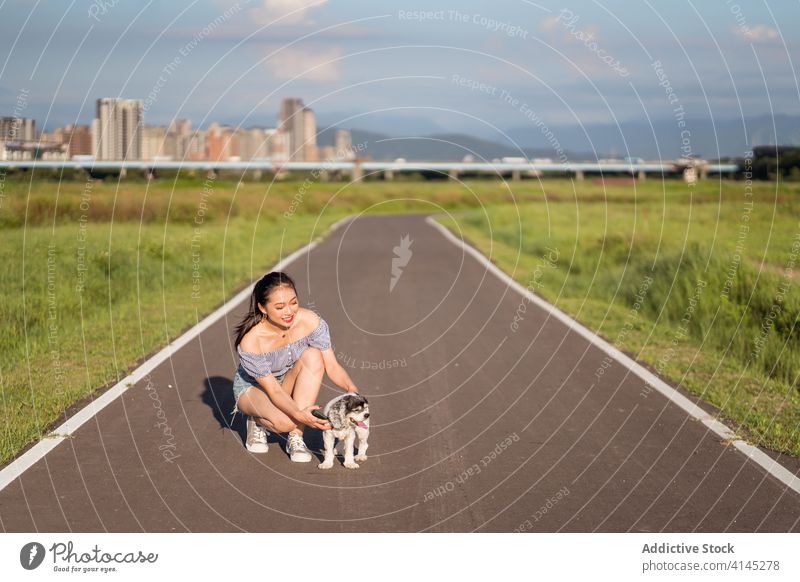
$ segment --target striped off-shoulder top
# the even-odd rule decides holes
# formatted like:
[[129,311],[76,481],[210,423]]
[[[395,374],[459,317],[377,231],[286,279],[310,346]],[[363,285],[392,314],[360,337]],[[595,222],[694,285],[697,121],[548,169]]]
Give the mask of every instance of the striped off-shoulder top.
[[241,349],[241,345],[237,347],[240,359],[240,367],[253,378],[265,377],[269,375],[282,376],[297,360],[307,347],[311,347],[323,350],[330,348],[331,344],[330,334],[328,326],[324,319],[320,318],[318,326],[309,334],[278,349],[262,353],[248,352]]

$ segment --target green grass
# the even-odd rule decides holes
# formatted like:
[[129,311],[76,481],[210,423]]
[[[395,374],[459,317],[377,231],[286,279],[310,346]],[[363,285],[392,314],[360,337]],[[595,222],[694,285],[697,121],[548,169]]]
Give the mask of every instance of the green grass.
[[[527,286],[548,246],[559,249],[555,268],[539,268],[535,290],[587,325],[654,366],[663,374],[718,405],[759,443],[798,455],[797,335],[792,326],[799,310],[795,281],[758,356],[747,363],[753,336],[769,309],[796,231],[800,191],[796,185],[757,184],[753,191],[754,211],[729,300],[717,300],[742,215],[742,183],[706,181],[690,191],[680,182],[609,185],[558,180],[505,183],[499,180],[341,183],[289,182],[240,184],[236,181],[192,179],[104,182],[6,179],[0,199],[0,251],[4,267],[0,272],[0,318],[0,394],[4,428],[0,445],[0,463],[6,462],[58,422],[67,406],[127,374],[137,361],[160,348],[283,257],[321,233],[342,216],[363,212],[454,212],[465,235]],[[671,344],[698,276],[708,282],[684,340]],[[654,277],[646,301],[632,325],[626,325],[631,302],[644,275]],[[659,363],[668,347],[674,350],[668,359]]]
[[[620,191],[611,188],[607,196],[586,194],[585,186],[570,197],[561,194],[515,205],[495,205],[458,215],[456,224],[444,219],[442,223],[463,235],[520,282],[591,329],[677,383],[719,408],[723,417],[753,443],[800,456],[800,291],[797,278],[800,264],[800,196],[796,187],[781,186],[776,197],[775,185],[760,185],[752,197],[752,209],[747,211],[744,185],[733,181],[711,190],[708,183],[695,192],[676,184],[663,195],[649,187],[639,190],[640,196],[620,196]],[[784,270],[794,261],[794,272]]]

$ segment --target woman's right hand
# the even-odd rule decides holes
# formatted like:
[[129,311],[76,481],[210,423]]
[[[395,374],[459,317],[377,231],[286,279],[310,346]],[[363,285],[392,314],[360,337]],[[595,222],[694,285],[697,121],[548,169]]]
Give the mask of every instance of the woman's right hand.
[[299,411],[296,419],[296,422],[321,430],[328,430],[332,428],[329,422],[318,418],[312,414],[312,410],[317,410],[321,408],[320,406],[312,405]]

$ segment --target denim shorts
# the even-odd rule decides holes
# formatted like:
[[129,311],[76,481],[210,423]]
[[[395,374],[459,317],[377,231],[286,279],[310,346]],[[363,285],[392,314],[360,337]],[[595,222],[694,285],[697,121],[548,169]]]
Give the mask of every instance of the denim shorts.
[[[235,406],[233,410],[232,415],[238,412],[238,400],[242,393],[252,386],[260,390],[260,386],[255,378],[250,375],[240,366],[239,366],[234,376],[233,383],[233,393],[235,401]],[[286,371],[283,374],[274,376],[281,385],[285,377]]]

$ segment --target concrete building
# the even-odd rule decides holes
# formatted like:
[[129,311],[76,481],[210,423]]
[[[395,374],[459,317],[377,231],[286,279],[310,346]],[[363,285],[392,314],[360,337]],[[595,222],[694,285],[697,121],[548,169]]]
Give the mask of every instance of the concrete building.
[[167,154],[166,147],[167,128],[163,126],[146,126],[142,127],[142,138],[141,159],[146,160],[153,160],[159,158],[173,158]]
[[232,146],[230,159],[233,161],[240,161],[244,159],[243,148],[247,147],[249,142],[249,132],[250,131],[238,126],[231,129],[231,142]]
[[29,118],[15,117],[0,117],[0,140],[5,141],[27,141],[32,142],[36,140],[35,120]]
[[185,148],[184,155],[181,159],[192,160],[196,161],[206,159],[206,134],[200,130],[195,130],[187,137]]
[[188,154],[190,147],[190,142],[196,134],[192,130],[192,125],[189,119],[182,118],[172,121],[167,129],[165,138],[164,155],[176,160],[180,160],[189,159]]
[[239,136],[237,130],[228,126],[222,126],[215,121],[208,128],[206,132],[206,159],[216,161],[223,161],[239,157]]
[[303,149],[303,161],[318,161],[319,157],[316,139],[317,134],[315,116],[314,112],[308,108],[304,108],[303,113],[303,135],[304,139],[302,147]]
[[36,141],[38,144],[45,145],[62,145],[61,137],[54,132],[49,133],[42,131],[39,135]]
[[240,146],[240,156],[242,160],[251,160],[255,158],[265,158],[269,156],[266,130],[263,128],[252,128],[241,131],[239,140]]
[[0,160],[7,161],[29,161],[37,159],[53,161],[66,160],[68,156],[68,146],[62,143],[61,138],[53,133],[44,133],[37,135],[35,127],[35,120],[21,117],[1,117],[0,122]]
[[335,141],[334,146],[336,159],[343,160],[352,160],[356,158],[356,156],[352,146],[352,137],[350,131],[341,129],[340,129],[335,132]]
[[137,160],[142,158],[143,101],[139,100],[104,98],[97,100],[96,109],[96,116],[92,123],[92,150],[96,158],[100,160]]
[[92,139],[90,127],[87,125],[81,125],[69,124],[61,128],[57,128],[52,132],[58,142],[67,145],[67,154],[69,158],[78,155],[92,155]]
[[287,136],[287,142],[288,150],[286,159],[290,161],[302,161],[303,157],[302,145],[304,138],[303,120],[304,122],[303,111],[304,107],[302,99],[294,98],[284,98],[281,103],[281,108],[278,118],[278,130]]
[[284,162],[288,160],[290,150],[289,141],[289,136],[277,129],[265,129],[268,155],[273,161]]
[[278,118],[278,130],[288,136],[288,161],[317,161],[319,157],[316,142],[316,124],[314,111],[304,106],[302,99],[296,98],[284,98],[282,102],[281,109]]

